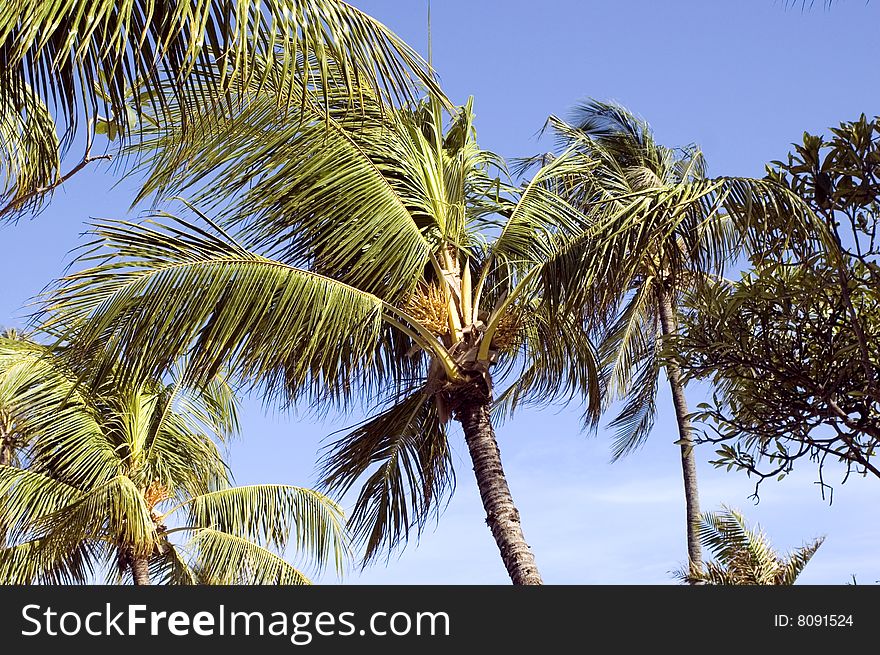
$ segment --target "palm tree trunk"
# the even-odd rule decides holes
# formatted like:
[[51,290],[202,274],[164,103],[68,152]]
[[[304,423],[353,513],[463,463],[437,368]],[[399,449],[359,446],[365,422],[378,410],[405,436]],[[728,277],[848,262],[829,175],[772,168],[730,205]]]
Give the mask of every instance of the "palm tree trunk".
[[461,424],[472,461],[480,495],[487,516],[486,520],[498,547],[503,561],[513,583],[517,585],[541,585],[542,581],[532,552],[523,535],[519,513],[515,505],[503,471],[499,450],[490,418],[489,400],[466,399],[457,407],[456,418]]
[[[665,366],[669,383],[679,431],[682,467],[686,504],[687,536],[687,544],[690,567],[698,571],[702,571],[701,545],[697,533],[700,517],[700,511],[696,464],[693,448],[692,427],[688,416],[689,412],[685,396],[680,367],[675,361],[668,361]],[[658,306],[661,323],[661,329],[664,336],[676,333],[676,327],[671,299],[667,290],[660,289],[658,296]]]
[[142,586],[146,586],[150,585],[148,559],[143,557],[136,557],[131,554],[128,558],[129,565],[131,570],[134,585]]
[[1,419],[0,422],[0,466],[11,466],[13,461],[14,449],[14,440],[12,434],[8,433]]

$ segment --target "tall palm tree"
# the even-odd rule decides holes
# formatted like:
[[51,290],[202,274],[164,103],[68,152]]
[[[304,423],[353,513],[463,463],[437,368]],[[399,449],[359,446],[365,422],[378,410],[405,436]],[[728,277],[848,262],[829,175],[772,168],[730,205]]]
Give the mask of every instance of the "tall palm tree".
[[187,355],[187,381],[202,382],[226,367],[263,390],[267,397],[347,409],[360,400],[379,410],[331,446],[323,461],[326,487],[342,493],[363,479],[350,521],[355,535],[365,542],[365,560],[406,541],[411,529],[421,530],[454,482],[446,422],[454,418],[462,427],[490,530],[513,583],[536,584],[542,582],[505,477],[491,417],[491,409],[511,409],[522,403],[588,398],[588,414],[596,416],[600,401],[596,360],[580,319],[573,314],[554,316],[545,292],[565,284],[565,268],[554,269],[550,260],[562,241],[587,227],[583,216],[553,193],[554,181],[569,163],[562,157],[541,171],[523,188],[508,187],[488,174],[498,158],[476,146],[470,102],[446,119],[438,97],[394,111],[365,87],[353,112],[344,90],[331,83],[315,92],[325,94],[328,113],[305,104],[296,121],[278,110],[273,88],[238,89],[246,96],[242,111],[227,123],[208,115],[186,136],[164,128],[142,136],[152,151],[146,192],[189,194],[197,221],[161,215],[149,225],[107,220],[95,226],[93,248],[82,260],[89,267],[65,278],[47,304],[47,314],[74,326],[67,335],[80,349],[107,342],[124,370],[158,373]]
[[773,549],[766,536],[758,527],[750,529],[741,513],[725,506],[720,512],[702,514],[698,534],[703,544],[715,557],[717,561],[709,562],[705,570],[697,572],[686,569],[677,572],[676,576],[684,582],[719,585],[792,585],[824,541],[824,536],[796,549],[786,557],[780,557]]
[[8,541],[0,547],[0,582],[17,584],[86,582],[103,566],[112,580],[127,577],[139,586],[155,581],[173,584],[307,584],[307,578],[280,555],[292,535],[299,552],[320,566],[334,557],[338,567],[346,547],[343,519],[339,507],[319,492],[288,485],[230,486],[229,474],[215,440],[231,436],[237,429],[235,401],[228,386],[219,378],[197,391],[177,382],[120,386],[112,379],[90,389],[82,389],[56,353],[27,339],[0,337],[0,414],[15,425],[18,466],[0,465],[0,526]]
[[686,504],[687,545],[690,564],[699,572],[702,554],[697,533],[700,510],[692,431],[681,370],[674,356],[664,356],[663,344],[676,334],[682,296],[696,285],[712,282],[744,241],[761,238],[761,226],[770,213],[788,215],[790,221],[804,220],[806,209],[790,194],[765,181],[742,178],[707,178],[703,154],[694,146],[676,150],[657,144],[648,125],[621,106],[589,100],[576,108],[572,125],[553,116],[548,122],[563,148],[581,154],[586,162],[579,174],[566,182],[565,198],[574,206],[610,227],[592,234],[592,243],[581,249],[571,265],[584,267],[595,284],[576,287],[570,305],[581,305],[602,336],[600,355],[608,374],[607,402],[623,397],[624,406],[610,425],[617,429],[612,456],[617,459],[642,444],[653,428],[658,381],[662,368],[669,383],[677,422]]
[[305,90],[313,77],[322,78],[329,61],[340,67],[345,84],[368,87],[397,101],[412,99],[415,88],[424,86],[438,92],[432,73],[421,57],[383,24],[342,0],[137,0],[121,3],[110,0],[9,0],[0,12],[0,176],[5,180],[0,191],[0,219],[12,220],[40,208],[52,189],[95,158],[87,147],[83,160],[63,175],[59,169],[60,157],[86,125],[85,136],[89,140],[101,114],[121,124],[123,136],[136,116],[125,111],[132,89],[142,89],[155,113],[164,119],[164,93],[157,93],[159,85],[173,89],[179,106],[222,112],[228,111],[226,90],[235,82],[253,80],[256,61],[278,54],[280,66]]

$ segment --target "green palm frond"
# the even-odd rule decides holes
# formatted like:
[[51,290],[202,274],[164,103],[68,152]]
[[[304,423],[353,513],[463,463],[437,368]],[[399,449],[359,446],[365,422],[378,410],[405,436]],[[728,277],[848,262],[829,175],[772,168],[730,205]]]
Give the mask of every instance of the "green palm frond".
[[225,486],[229,473],[217,444],[225,442],[238,431],[238,414],[237,401],[227,380],[221,376],[216,376],[197,389],[187,387],[177,374],[169,374],[169,384],[151,384],[142,386],[128,402],[115,409],[116,415],[129,416],[135,413],[127,405],[144,405],[148,410],[142,425],[146,432],[138,450],[131,454],[140,464],[137,476],[143,485],[160,484],[176,497],[184,499]]
[[176,373],[170,376],[171,383],[165,387],[165,393],[170,393],[169,401],[166,405],[165,416],[170,414],[184,420],[191,430],[209,434],[218,441],[225,443],[237,436],[240,432],[238,413],[238,400],[228,378],[219,374],[199,387],[198,393],[192,393],[193,389],[187,389]]
[[743,516],[739,512],[725,508],[722,512],[705,514],[702,518],[699,533],[702,544],[713,553],[714,553],[721,563],[728,565],[736,561],[737,556],[747,547],[754,536],[747,527]]
[[609,381],[609,394],[614,396],[623,395],[631,388],[631,381],[634,372],[647,357],[653,357],[659,332],[655,293],[649,276],[639,287],[619,313],[614,324],[608,327],[604,334],[600,349],[603,365],[608,369]]
[[[75,384],[75,375],[53,363],[47,348],[19,335],[0,335],[0,406],[9,417],[17,416],[17,430],[24,438],[28,431],[46,421],[48,412],[55,412],[63,400],[71,397]],[[32,428],[24,425],[25,418],[31,424],[37,424]]]
[[800,574],[824,542],[825,537],[820,537],[805,545],[796,549],[789,554],[784,564],[779,567],[776,579],[774,583],[780,585],[793,585]]
[[164,422],[163,429],[153,432],[149,444],[143,454],[139,470],[132,474],[144,485],[155,483],[163,486],[176,498],[181,500],[225,486],[229,476],[228,468],[218,447],[205,432],[193,431],[176,412]]
[[[106,340],[113,356],[138,354],[128,370],[156,376],[187,353],[187,376],[205,382],[226,368],[241,376],[287,392],[293,399],[311,391],[316,398],[344,400],[351,394],[352,385],[371,374],[365,368],[382,344],[383,303],[377,298],[333,279],[249,253],[220,232],[208,232],[180,219],[170,226],[150,227],[115,221],[98,225],[95,231],[112,252],[93,252],[88,259],[101,262],[89,270],[69,275],[48,308],[49,314],[74,327],[76,339],[87,342]],[[156,341],[156,336],[166,328],[176,336]],[[247,333],[246,344],[239,339]]]
[[[224,90],[237,80],[249,81],[260,73],[259,61],[280,52],[279,64],[288,77],[307,87],[310,76],[321,76],[332,63],[339,67],[341,77],[354,88],[363,85],[399,101],[411,98],[416,85],[423,84],[439,93],[427,65],[417,53],[379,22],[341,0],[188,0],[174,3],[140,0],[124,3],[84,0],[19,0],[6,7],[0,15],[0,87],[7,94],[22,95],[27,88],[40,89],[45,101],[57,106],[71,128],[84,116],[93,116],[100,111],[127,123],[125,105],[130,88],[143,88],[155,106],[162,108],[161,84],[166,79],[178,83],[178,97],[208,105],[223,99]],[[305,66],[300,54],[306,52],[317,59],[317,66]],[[195,69],[212,73],[194,80],[189,74]],[[97,92],[92,83],[101,80],[104,88]]]
[[796,549],[786,557],[780,557],[771,546],[765,534],[758,528],[750,528],[740,512],[725,506],[721,511],[702,515],[698,530],[700,541],[715,557],[715,561],[709,562],[704,571],[693,571],[683,570],[676,572],[676,576],[684,582],[720,585],[792,585],[824,541],[824,537]]
[[19,94],[13,95],[0,89],[0,220],[8,221],[39,210],[46,199],[45,194],[33,193],[37,190],[48,188],[55,182],[60,174],[60,145],[55,123],[46,105],[30,87],[24,87]]
[[524,266],[542,264],[556,252],[555,240],[561,235],[579,235],[590,229],[589,217],[572,205],[559,193],[561,185],[578,172],[596,164],[571,152],[566,152],[540,168],[525,187],[515,195],[514,203],[499,235],[491,244],[492,257]]
[[186,549],[194,553],[191,568],[201,580],[209,584],[270,585],[310,585],[310,580],[291,564],[275,553],[242,537],[230,534],[208,527],[195,529]]
[[594,426],[601,413],[601,403],[605,381],[596,349],[591,340],[588,327],[572,313],[553,314],[545,303],[536,302],[525,311],[512,310],[512,319],[517,325],[518,333],[511,347],[518,355],[499,365],[497,378],[511,381],[505,391],[495,400],[493,412],[500,419],[512,415],[519,406],[558,403],[564,404],[576,399],[585,403],[585,423]]
[[629,253],[645,253],[670,231],[669,223],[653,224],[644,218],[645,210],[665,199],[657,192],[630,195],[596,203],[592,213],[595,219],[589,229],[573,235],[559,235],[554,239],[552,252],[541,264],[540,277],[545,293],[545,300],[558,310],[590,307],[589,311],[601,325],[609,320],[607,316],[615,312],[620,301],[620,290],[630,289],[639,272],[639,259]]
[[662,363],[660,355],[660,340],[655,334],[651,344],[633,370],[632,384],[627,394],[623,395],[623,406],[615,418],[607,426],[615,430],[612,446],[612,462],[639,448],[649,436],[654,424],[656,412],[656,398]]
[[28,535],[33,529],[34,520],[52,514],[82,499],[82,492],[77,488],[44,474],[8,466],[0,466],[0,525],[7,536],[14,541]]
[[64,584],[87,584],[99,568],[100,560],[100,548],[97,544],[87,541],[78,542],[73,549],[63,550],[47,547],[45,542],[40,539],[0,548],[0,584],[20,585],[43,584],[55,585]]
[[491,184],[486,171],[497,163],[497,157],[478,148],[473,140],[470,107],[463,107],[454,114],[445,139],[441,141],[442,114],[429,110],[426,103],[391,111],[367,92],[361,94],[356,111],[349,106],[344,90],[334,87],[323,90],[330,98],[330,109],[305,103],[295,121],[278,107],[271,89],[260,87],[240,90],[246,104],[233,116],[219,118],[209,112],[183,130],[173,125],[146,126],[135,149],[150,174],[140,194],[187,194],[196,205],[217,213],[221,224],[238,226],[244,245],[274,259],[332,277],[392,302],[409,294],[443,238],[462,243],[466,224],[490,210],[489,203],[473,211],[461,201],[481,193]]
[[321,464],[323,484],[330,492],[341,496],[374,467],[362,486],[349,519],[353,538],[365,543],[364,562],[377,556],[383,548],[391,549],[407,540],[411,529],[421,530],[446,496],[454,487],[454,472],[445,427],[434,397],[422,389],[396,400],[387,409],[357,426],[353,431],[328,446],[327,453]]
[[410,135],[395,114],[366,98],[357,113],[340,106],[329,113],[329,123],[320,109],[296,122],[280,113],[270,97],[259,95],[225,129],[207,116],[206,125],[181,148],[181,134],[169,134],[157,147],[172,162],[150,162],[151,178],[143,193],[156,188],[177,193],[194,192],[193,202],[219,198],[211,189],[225,188],[224,198],[240,196],[221,210],[220,220],[230,221],[246,217],[246,244],[294,266],[308,265],[312,269],[386,298],[411,291],[412,281],[428,262],[438,226],[427,220],[430,215],[428,190],[405,183],[413,178]]
[[47,473],[57,478],[59,471],[76,471],[76,476],[65,477],[64,482],[75,486],[101,483],[116,476],[119,471],[119,461],[113,446],[105,438],[96,416],[77,387],[76,378],[46,347],[27,340],[0,339],[0,417],[14,436],[19,455],[30,462],[30,468],[37,473]]
[[191,567],[180,547],[167,543],[163,552],[155,554],[150,561],[150,578],[155,584],[162,585],[191,586],[200,584],[199,572]]
[[38,536],[48,548],[63,551],[73,551],[80,543],[112,535],[138,556],[150,556],[156,545],[156,531],[142,491],[135,486],[131,479],[122,475],[81,494],[79,498],[53,512],[39,518],[34,525]]
[[170,517],[179,509],[186,509],[185,525],[203,526],[282,550],[286,547],[292,537],[299,553],[313,558],[317,567],[321,568],[331,560],[339,571],[347,555],[347,542],[341,508],[329,498],[314,490],[288,485],[254,485],[222,489],[194,497],[167,513]]

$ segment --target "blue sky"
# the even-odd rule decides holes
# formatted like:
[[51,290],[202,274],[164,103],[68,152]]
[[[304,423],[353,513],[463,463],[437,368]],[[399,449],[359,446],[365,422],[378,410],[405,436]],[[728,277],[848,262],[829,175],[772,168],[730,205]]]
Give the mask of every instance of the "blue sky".
[[[713,175],[762,175],[764,162],[783,157],[805,129],[818,132],[843,120],[880,113],[880,82],[875,53],[880,5],[854,0],[838,2],[833,9],[785,10],[780,0],[685,0],[603,2],[571,0],[433,0],[434,61],[448,95],[459,102],[474,94],[480,144],[510,159],[550,148],[535,137],[549,113],[564,114],[577,100],[588,97],[620,102],[650,121],[659,140],[668,145],[701,144]],[[546,583],[668,584],[685,559],[682,485],[669,396],[661,383],[660,410],[654,432],[644,449],[613,465],[609,463],[609,433],[583,436],[577,409],[522,412],[497,430],[506,472]],[[748,498],[755,485],[743,474],[720,472],[706,463],[714,454],[707,446],[698,451],[703,510],[731,504],[762,525],[776,545],[785,550],[823,533],[828,539],[800,579],[804,583],[843,584],[854,573],[861,584],[879,581],[880,481],[853,478],[840,486],[841,471],[829,465],[825,481],[835,486],[833,505],[820,496],[815,468],[803,461],[793,477],[763,485],[759,505]],[[98,164],[69,181],[39,218],[0,229],[0,326],[23,326],[27,301],[63,269],[88,217],[119,217],[126,214],[134,186],[115,183],[112,165]],[[348,572],[345,583],[507,583],[507,578],[485,521],[462,438],[453,430],[458,489],[444,514],[401,554],[361,572]],[[294,414],[265,413],[259,399],[246,399],[243,408],[243,437],[231,448],[231,463],[238,482],[314,483],[316,453],[327,434],[359,418],[331,416],[319,423]],[[419,50],[426,53],[426,13],[424,0],[353,0],[355,4],[388,25]],[[693,405],[705,398],[705,388],[690,388],[688,395]],[[328,573],[321,581],[338,581]]]

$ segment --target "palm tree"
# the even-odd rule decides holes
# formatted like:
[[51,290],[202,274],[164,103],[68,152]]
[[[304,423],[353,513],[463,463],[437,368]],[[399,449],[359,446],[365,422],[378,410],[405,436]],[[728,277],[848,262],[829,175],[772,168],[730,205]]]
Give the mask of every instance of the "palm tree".
[[698,486],[691,425],[681,370],[674,356],[664,356],[662,345],[676,334],[682,296],[699,284],[712,283],[745,238],[760,239],[760,229],[770,212],[788,216],[789,221],[803,220],[806,210],[792,195],[764,181],[741,178],[707,178],[704,157],[695,146],[675,150],[657,144],[648,125],[621,106],[589,100],[576,108],[572,125],[552,116],[548,123],[564,148],[582,155],[585,162],[579,175],[566,182],[565,198],[573,205],[609,227],[591,234],[592,242],[579,250],[569,265],[583,267],[593,285],[572,286],[571,306],[582,306],[587,315],[595,318],[593,326],[602,334],[601,359],[608,372],[607,402],[623,397],[624,405],[610,426],[617,429],[612,453],[615,460],[641,445],[652,430],[659,374],[663,368],[669,383],[677,422],[686,504],[688,557],[695,570],[700,569],[701,555],[696,529],[700,516]]
[[229,473],[214,440],[229,438],[237,429],[235,401],[229,387],[219,378],[197,391],[177,382],[119,386],[114,379],[84,390],[56,353],[27,339],[0,338],[0,415],[11,419],[16,429],[19,466],[0,465],[0,525],[8,539],[0,551],[0,583],[85,583],[102,567],[108,570],[109,579],[128,577],[138,586],[154,581],[171,584],[308,584],[307,578],[281,556],[292,533],[299,552],[319,566],[334,557],[338,568],[347,545],[340,507],[318,492],[288,485],[230,486]]
[[60,173],[60,158],[86,125],[85,137],[89,142],[101,114],[121,124],[123,136],[137,117],[126,110],[133,89],[142,90],[155,113],[164,119],[164,95],[157,90],[161,86],[172,89],[179,106],[223,113],[228,111],[226,90],[236,82],[253,80],[256,61],[278,54],[280,66],[305,90],[313,77],[321,78],[330,62],[340,67],[345,85],[367,86],[395,101],[410,100],[416,88],[424,86],[440,93],[425,60],[384,25],[342,0],[181,0],[176,2],[144,0],[120,3],[109,0],[11,0],[0,13],[0,178],[0,219],[12,220],[40,208],[52,190],[96,158],[88,146],[82,160],[67,173]]
[[701,542],[715,556],[716,561],[708,563],[705,571],[694,571],[686,569],[676,572],[676,576],[684,582],[702,584],[725,585],[792,585],[824,541],[824,536],[796,549],[786,557],[780,557],[771,546],[766,536],[758,527],[750,529],[741,513],[724,505],[722,512],[702,514],[698,532]]
[[146,225],[112,220],[95,225],[93,249],[83,256],[88,268],[65,278],[46,306],[48,315],[74,326],[66,335],[80,349],[107,342],[124,371],[162,372],[186,355],[186,380],[199,384],[225,368],[260,388],[267,397],[347,409],[360,400],[377,407],[377,412],[331,446],[323,461],[325,486],[334,492],[346,492],[365,476],[350,519],[354,534],[365,543],[365,561],[406,541],[412,529],[420,530],[452,487],[453,475],[446,423],[453,417],[462,427],[490,529],[513,583],[536,584],[542,582],[504,473],[490,412],[513,409],[522,403],[587,398],[590,417],[599,411],[599,382],[594,352],[578,316],[556,312],[544,296],[565,283],[565,269],[554,269],[551,259],[563,240],[586,229],[584,217],[553,193],[554,180],[566,170],[565,157],[544,168],[523,188],[510,188],[488,174],[500,160],[476,146],[470,102],[446,120],[438,97],[394,111],[365,87],[353,112],[345,90],[331,84],[314,92],[325,95],[327,112],[305,104],[296,121],[278,110],[270,74],[267,88],[240,88],[242,112],[226,123],[206,114],[187,136],[161,127],[141,136],[151,150],[146,193],[188,193],[196,220],[160,215]]

